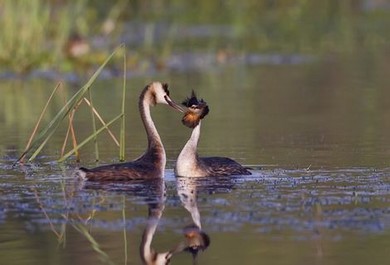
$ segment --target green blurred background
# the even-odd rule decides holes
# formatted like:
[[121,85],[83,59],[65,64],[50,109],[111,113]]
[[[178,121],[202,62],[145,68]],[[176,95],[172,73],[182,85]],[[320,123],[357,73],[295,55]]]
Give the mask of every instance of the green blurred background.
[[[206,51],[215,53],[222,57],[231,53],[287,53],[320,54],[336,52],[345,52],[374,51],[389,44],[389,3],[383,0],[335,0],[313,1],[302,0],[258,1],[237,1],[233,0],[223,1],[136,1],[93,1],[65,1],[57,0],[45,1],[39,0],[23,1],[1,0],[0,4],[2,35],[0,41],[0,60],[2,69],[9,69],[22,72],[38,68],[68,71],[77,66],[100,63],[111,50],[120,43],[125,43],[130,51],[129,65],[135,68],[143,67],[147,64],[157,64],[162,67],[169,56],[178,51]],[[70,50],[69,46],[82,41],[87,45],[86,51],[75,55]]]

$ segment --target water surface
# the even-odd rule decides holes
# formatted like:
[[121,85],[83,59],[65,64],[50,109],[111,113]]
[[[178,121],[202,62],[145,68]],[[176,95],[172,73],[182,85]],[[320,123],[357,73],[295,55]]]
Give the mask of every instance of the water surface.
[[[158,105],[152,112],[166,149],[168,160],[165,176],[166,196],[149,183],[128,183],[97,185],[84,185],[74,180],[69,173],[78,165],[73,158],[62,164],[57,163],[66,128],[62,126],[34,163],[12,166],[22,151],[38,117],[57,80],[30,77],[24,80],[6,79],[1,81],[0,114],[0,264],[141,264],[139,250],[142,234],[148,222],[148,209],[153,205],[163,211],[152,244],[157,253],[170,249],[183,239],[183,228],[194,222],[191,213],[199,211],[201,227],[210,236],[211,246],[198,255],[198,264],[384,264],[389,261],[390,223],[390,181],[389,174],[390,94],[388,78],[389,52],[384,50],[345,54],[309,55],[311,59],[292,63],[258,62],[254,64],[207,64],[203,67],[191,67],[180,72],[174,69],[128,79],[127,108],[126,159],[134,159],[145,150],[146,141],[136,104],[140,90],[153,79],[170,83],[172,97],[178,101],[184,99],[193,89],[209,103],[210,113],[202,123],[202,137],[198,147],[201,155],[227,156],[253,168],[253,175],[218,179],[185,180],[189,191],[178,185],[173,173],[174,162],[191,131],[180,124],[180,114]],[[93,89],[94,103],[107,121],[120,111],[122,80],[113,78],[96,82]],[[78,85],[66,82],[45,116],[43,123],[49,122],[67,99],[77,90]],[[100,164],[117,161],[118,150],[106,134],[99,137]],[[81,106],[75,124],[79,141],[91,133],[90,114],[87,108]],[[81,150],[81,165],[95,166],[94,146],[89,145]],[[181,253],[172,257],[172,264],[192,264],[191,254]],[[187,194],[197,204],[186,205],[179,194]]]

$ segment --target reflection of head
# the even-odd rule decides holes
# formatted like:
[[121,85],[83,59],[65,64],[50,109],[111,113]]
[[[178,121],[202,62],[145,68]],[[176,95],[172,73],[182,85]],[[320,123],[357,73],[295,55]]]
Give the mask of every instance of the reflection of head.
[[[209,247],[210,243],[210,237],[203,231],[197,226],[194,224],[187,226],[183,229],[184,238],[185,236],[184,240],[179,243],[176,247],[176,248],[170,251],[171,256],[174,254],[179,253],[184,251],[192,254],[194,265],[196,262],[196,260],[198,252],[206,250]],[[160,263],[153,263],[156,264],[162,264]]]
[[161,208],[157,207],[149,208],[149,214],[148,223],[145,229],[142,237],[142,241],[140,247],[140,254],[143,264],[148,265],[165,265],[169,264],[171,259],[175,254],[183,252],[187,252],[191,253],[194,261],[195,262],[199,251],[204,251],[209,247],[210,243],[210,237],[196,225],[194,224],[187,226],[183,229],[184,239],[173,248],[171,250],[164,252],[157,252],[151,245],[153,238],[155,232],[160,218],[162,214]]
[[186,239],[186,243],[187,247],[183,250],[190,252],[193,255],[194,259],[195,259],[199,251],[203,251],[209,247],[210,243],[210,237],[196,225],[190,225],[184,228],[184,234]]

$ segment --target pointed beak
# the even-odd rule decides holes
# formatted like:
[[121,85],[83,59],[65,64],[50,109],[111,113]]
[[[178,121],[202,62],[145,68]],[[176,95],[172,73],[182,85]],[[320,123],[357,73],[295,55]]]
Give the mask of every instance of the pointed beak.
[[179,111],[180,112],[184,113],[186,110],[186,109],[172,100],[169,96],[165,95],[165,97],[164,97],[169,106],[170,106],[175,109]]

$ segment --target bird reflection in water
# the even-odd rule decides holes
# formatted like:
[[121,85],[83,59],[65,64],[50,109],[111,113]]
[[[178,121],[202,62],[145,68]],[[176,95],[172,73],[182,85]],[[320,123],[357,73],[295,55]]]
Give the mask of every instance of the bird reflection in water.
[[192,224],[185,227],[184,229],[184,233],[186,240],[186,246],[184,250],[191,253],[193,257],[194,264],[196,264],[198,252],[206,250],[210,244],[210,239],[209,235],[202,230],[202,227],[200,215],[197,203],[197,196],[199,184],[201,183],[198,178],[178,177],[176,179],[176,184],[178,195],[184,207],[191,215],[192,220]]
[[119,185],[116,181],[110,182],[83,182],[83,189],[93,189],[124,193],[128,196],[134,196],[142,198],[146,203],[148,207],[148,215],[145,227],[142,234],[139,247],[139,252],[142,263],[146,265],[158,265],[169,264],[173,256],[182,252],[188,252],[192,254],[194,262],[196,262],[196,257],[199,250],[204,250],[209,246],[210,242],[209,236],[201,230],[200,218],[197,210],[196,201],[194,205],[188,205],[188,210],[193,209],[194,213],[194,224],[184,227],[183,231],[184,239],[173,245],[169,250],[160,252],[152,246],[153,241],[159,222],[162,217],[165,208],[166,190],[163,178],[146,180],[137,180],[126,182],[121,182]]
[[164,183],[162,179],[158,179],[154,181],[151,181],[148,190],[152,192],[147,198],[148,200],[148,217],[146,226],[143,232],[141,241],[139,249],[141,259],[143,263],[148,265],[161,264],[169,264],[172,257],[175,253],[181,252],[181,248],[177,247],[165,252],[157,252],[152,246],[152,242],[158,225],[163,213],[165,206],[165,187]]

